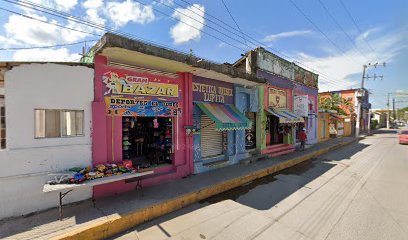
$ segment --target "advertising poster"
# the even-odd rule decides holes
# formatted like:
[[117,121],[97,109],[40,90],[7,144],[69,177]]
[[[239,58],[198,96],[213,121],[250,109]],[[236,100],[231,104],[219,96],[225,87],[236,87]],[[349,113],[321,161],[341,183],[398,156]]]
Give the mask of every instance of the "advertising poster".
[[308,115],[308,111],[309,103],[307,94],[302,96],[295,96],[294,99],[294,111],[298,116],[307,117]]
[[287,96],[286,91],[273,88],[269,88],[268,91],[268,105],[269,107],[273,107],[275,109],[287,109]]

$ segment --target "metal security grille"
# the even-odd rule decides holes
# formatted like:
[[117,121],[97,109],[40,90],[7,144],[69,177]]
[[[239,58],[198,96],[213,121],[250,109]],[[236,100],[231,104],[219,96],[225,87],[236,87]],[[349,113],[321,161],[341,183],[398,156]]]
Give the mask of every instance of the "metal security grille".
[[223,136],[222,132],[216,131],[215,127],[215,123],[206,115],[202,115],[201,118],[201,152],[202,158],[206,158],[223,154]]

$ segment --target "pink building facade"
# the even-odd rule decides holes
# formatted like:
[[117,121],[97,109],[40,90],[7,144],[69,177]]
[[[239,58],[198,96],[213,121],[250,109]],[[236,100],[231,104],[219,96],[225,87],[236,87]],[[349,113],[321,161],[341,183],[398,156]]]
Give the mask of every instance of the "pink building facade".
[[[153,166],[154,174],[142,182],[146,186],[174,179],[178,179],[193,173],[192,148],[192,137],[186,134],[185,126],[191,126],[193,121],[192,116],[192,75],[188,73],[180,73],[170,76],[158,75],[153,71],[138,71],[110,66],[106,57],[102,55],[96,55],[94,61],[95,70],[94,87],[94,100],[92,104],[92,153],[93,165],[120,162],[128,158],[127,147],[123,143],[127,141],[127,128],[124,119],[130,119],[136,122],[144,120],[146,124],[154,121],[158,125],[157,120],[165,119],[167,124],[171,125],[169,130],[163,131],[171,146],[168,152],[170,163]],[[135,189],[136,183],[123,180],[112,183],[94,187],[94,199]],[[134,105],[141,104],[138,108],[126,106],[127,102]],[[140,143],[132,141],[129,137],[130,147]],[[139,160],[132,160],[135,166]],[[150,136],[144,136],[147,140]],[[143,145],[147,145],[146,141]]]

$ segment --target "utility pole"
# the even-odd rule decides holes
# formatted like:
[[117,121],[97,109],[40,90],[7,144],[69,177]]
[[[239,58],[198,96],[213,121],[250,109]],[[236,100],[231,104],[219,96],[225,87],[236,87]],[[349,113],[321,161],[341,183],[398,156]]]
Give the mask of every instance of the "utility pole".
[[395,122],[396,118],[395,105],[395,96],[393,99],[393,119]]
[[390,127],[390,95],[393,93],[388,93],[387,96],[387,129],[391,128]]
[[[368,63],[367,65],[363,65],[363,73],[361,81],[361,87],[359,91],[358,90],[357,99],[358,100],[357,107],[357,113],[356,126],[355,137],[359,137],[360,131],[360,123],[361,119],[360,119],[362,114],[361,112],[362,104],[362,100],[366,93],[367,95],[368,93],[369,92],[364,90],[364,80],[372,78],[373,79],[379,78],[383,79],[383,76],[379,76],[375,75],[371,77],[367,75],[366,77],[366,70],[368,67],[372,67],[376,68],[377,66],[381,66],[385,67],[386,63],[385,62],[381,64],[376,63],[374,64]],[[370,125],[371,116],[370,114],[368,117],[368,125]],[[370,128],[369,127],[368,130],[368,134],[370,130]]]

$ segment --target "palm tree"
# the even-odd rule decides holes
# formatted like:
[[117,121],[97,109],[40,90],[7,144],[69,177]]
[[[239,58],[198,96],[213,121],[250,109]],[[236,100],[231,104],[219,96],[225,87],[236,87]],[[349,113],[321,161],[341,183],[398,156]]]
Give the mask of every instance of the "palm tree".
[[350,100],[342,98],[339,94],[332,94],[331,96],[325,97],[321,97],[320,94],[318,98],[319,104],[319,109],[328,110],[334,110],[338,112],[340,114],[345,115],[352,114],[353,112],[353,108],[352,103]]

